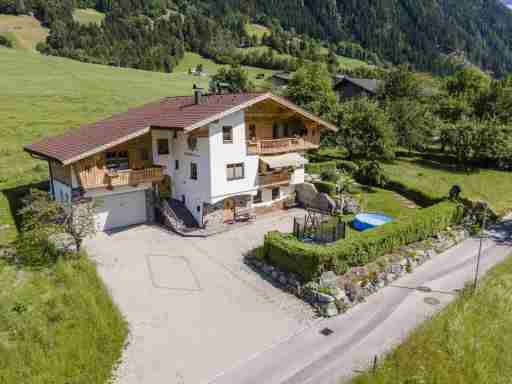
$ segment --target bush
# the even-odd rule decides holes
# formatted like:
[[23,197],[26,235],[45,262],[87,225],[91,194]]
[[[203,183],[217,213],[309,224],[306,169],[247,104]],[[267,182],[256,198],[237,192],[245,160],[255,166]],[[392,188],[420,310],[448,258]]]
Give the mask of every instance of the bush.
[[336,162],[337,168],[338,170],[343,171],[351,175],[356,175],[359,170],[359,166],[355,163],[351,161],[345,160],[337,160]]
[[360,166],[356,176],[359,182],[370,186],[381,187],[385,186],[387,182],[387,177],[379,162],[375,161],[371,161],[369,162],[365,162]]
[[338,181],[339,176],[336,170],[335,169],[331,169],[329,168],[321,173],[321,177],[322,181],[328,181],[326,182],[336,183],[337,179]]
[[265,237],[265,250],[267,259],[278,267],[298,274],[308,281],[319,275],[322,271],[333,270],[340,274],[345,272],[351,267],[364,265],[387,253],[391,252],[404,245],[419,241],[424,240],[454,224],[461,223],[463,210],[460,205],[446,201],[420,211],[414,216],[407,217],[399,221],[392,222],[375,229],[360,233],[348,239],[341,240],[330,245],[307,244],[299,241],[291,235],[287,235],[277,232],[270,232]]
[[334,183],[329,182],[325,181],[320,181],[322,182],[315,182],[314,184],[317,189],[319,193],[325,193],[329,195],[334,196],[336,195],[336,184]]
[[336,171],[337,167],[337,165],[336,161],[329,161],[325,162],[311,163],[305,166],[305,171],[310,174],[321,174],[326,171],[331,170]]
[[13,46],[12,42],[8,39],[5,37],[0,35],[0,46],[9,47],[7,48],[12,48]]

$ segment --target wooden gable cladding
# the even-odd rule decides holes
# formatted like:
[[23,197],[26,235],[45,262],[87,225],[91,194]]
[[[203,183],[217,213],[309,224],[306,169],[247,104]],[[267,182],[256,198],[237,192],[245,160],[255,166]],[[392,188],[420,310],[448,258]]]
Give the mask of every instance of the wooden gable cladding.
[[147,134],[111,148],[106,151],[81,160],[72,165],[80,185],[85,189],[93,187],[98,187],[108,185],[107,175],[108,171],[106,167],[106,152],[128,152],[128,162],[130,170],[141,170],[152,166],[152,138],[150,134]]
[[69,186],[71,186],[72,181],[71,180],[71,167],[69,166],[63,166],[63,165],[59,163],[54,161],[50,161],[51,173],[53,179],[58,181]]
[[288,126],[288,138],[297,135],[297,132],[301,131],[299,135],[306,141],[314,145],[319,145],[320,141],[320,125],[298,113],[278,104],[270,99],[247,108],[245,112],[246,135],[249,140],[267,140],[274,139],[274,126]]

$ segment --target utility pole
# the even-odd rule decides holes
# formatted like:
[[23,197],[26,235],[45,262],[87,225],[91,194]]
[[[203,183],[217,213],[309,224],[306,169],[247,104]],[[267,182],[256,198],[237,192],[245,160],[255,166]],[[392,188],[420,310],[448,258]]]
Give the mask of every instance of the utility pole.
[[477,259],[476,268],[473,286],[473,291],[475,292],[477,288],[478,284],[479,271],[483,244],[484,231],[485,231],[487,216],[487,204],[485,204],[484,209],[482,226],[480,232],[479,249]]

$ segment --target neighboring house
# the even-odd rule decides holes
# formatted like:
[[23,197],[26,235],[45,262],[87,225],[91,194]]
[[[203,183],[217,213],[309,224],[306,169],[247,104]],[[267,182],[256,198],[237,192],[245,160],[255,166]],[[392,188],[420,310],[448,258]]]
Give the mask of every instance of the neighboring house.
[[373,97],[377,94],[381,81],[374,79],[370,79],[354,78],[346,76],[337,76],[334,85],[334,89],[338,96],[338,100],[342,100],[354,97],[361,96]]
[[295,185],[304,183],[304,151],[319,148],[321,129],[337,130],[334,126],[288,101],[270,93],[202,95],[201,90],[195,90],[194,96],[171,97],[120,113],[106,119],[24,147],[33,156],[49,162],[51,192],[56,200],[70,202],[75,199],[90,198],[98,203],[96,219],[99,230],[107,230],[154,220],[156,203],[170,197],[172,202],[181,201],[201,226],[232,220],[236,206],[258,210],[282,206],[284,200],[293,193]]
[[273,88],[282,88],[287,87],[293,77],[294,73],[286,71],[280,71],[282,72],[277,72],[273,74],[271,79],[272,83]]

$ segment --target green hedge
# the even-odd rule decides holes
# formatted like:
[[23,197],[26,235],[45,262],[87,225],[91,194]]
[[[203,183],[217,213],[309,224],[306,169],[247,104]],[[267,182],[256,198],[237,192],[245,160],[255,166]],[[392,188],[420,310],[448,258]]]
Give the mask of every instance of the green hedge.
[[312,162],[306,165],[305,168],[306,172],[312,174],[320,174],[327,170],[342,170],[352,175],[353,175],[358,171],[359,167],[356,163],[346,160],[329,160],[331,161],[319,162]]
[[344,273],[351,267],[364,265],[402,246],[418,241],[424,240],[454,224],[459,223],[462,218],[463,208],[455,203],[445,201],[431,207],[419,210],[416,215],[384,225],[378,228],[354,235],[350,238],[328,245],[307,244],[299,241],[291,235],[287,235],[277,232],[269,232],[265,237],[264,249],[265,257],[273,264],[283,269],[299,274],[307,281],[317,276],[324,270],[334,270],[338,273]]
[[320,174],[324,171],[328,170],[328,169],[336,171],[337,167],[336,166],[336,161],[332,160],[334,161],[332,161],[313,163],[306,164],[305,169],[306,172],[310,174]]
[[336,193],[336,184],[331,182],[323,181],[319,181],[321,182],[315,182],[313,183],[317,189],[319,193],[325,193],[329,195],[334,196]]

